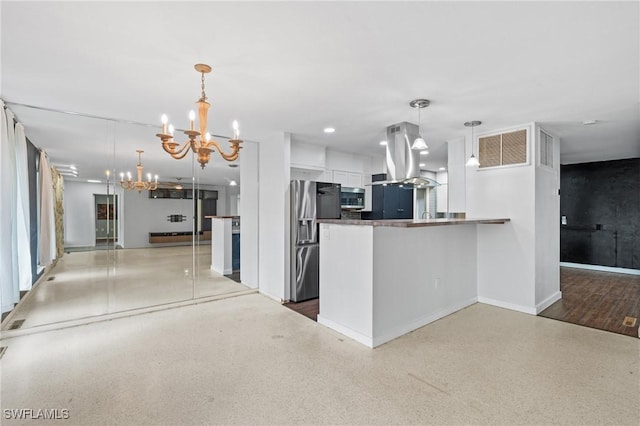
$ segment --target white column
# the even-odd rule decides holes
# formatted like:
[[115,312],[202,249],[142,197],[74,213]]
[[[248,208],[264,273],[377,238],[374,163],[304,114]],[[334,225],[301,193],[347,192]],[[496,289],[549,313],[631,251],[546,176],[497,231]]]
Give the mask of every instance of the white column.
[[[278,133],[266,137],[259,142],[259,248],[259,286],[260,292],[274,299],[281,300],[288,298],[289,232],[289,195],[290,161],[290,135],[286,133]],[[241,235],[245,232],[241,223]]]
[[467,143],[463,137],[462,139],[448,141],[448,164],[447,168],[448,176],[447,186],[448,190],[448,203],[450,212],[467,212],[466,199],[466,184],[465,180],[466,172],[465,165],[468,157],[471,151],[471,141]]
[[259,182],[259,145],[254,142],[244,141],[242,150],[239,158],[240,166],[240,277],[242,284],[252,288],[258,288],[259,284]]
[[211,230],[211,241],[212,247],[211,260],[212,262],[211,269],[216,272],[223,275],[231,274],[233,272],[232,267],[232,218],[218,218],[214,217],[210,219],[212,223]]

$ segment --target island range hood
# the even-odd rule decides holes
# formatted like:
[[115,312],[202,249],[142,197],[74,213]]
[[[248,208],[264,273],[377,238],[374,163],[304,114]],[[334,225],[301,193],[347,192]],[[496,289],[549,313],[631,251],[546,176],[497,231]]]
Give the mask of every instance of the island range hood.
[[412,142],[419,136],[419,127],[413,123],[405,122],[393,125],[386,127],[386,158],[387,180],[383,181],[372,182],[372,185],[382,185],[386,184],[405,185],[409,188],[419,188],[434,187],[440,185],[437,181],[421,176],[420,171],[420,151],[411,149]]

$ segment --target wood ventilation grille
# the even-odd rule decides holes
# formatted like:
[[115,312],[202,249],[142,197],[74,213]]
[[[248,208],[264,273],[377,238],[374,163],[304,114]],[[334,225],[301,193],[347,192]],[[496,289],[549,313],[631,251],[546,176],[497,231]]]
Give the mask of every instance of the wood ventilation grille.
[[480,164],[479,168],[485,168],[506,165],[523,164],[527,162],[527,129],[479,138],[479,146],[478,159]]

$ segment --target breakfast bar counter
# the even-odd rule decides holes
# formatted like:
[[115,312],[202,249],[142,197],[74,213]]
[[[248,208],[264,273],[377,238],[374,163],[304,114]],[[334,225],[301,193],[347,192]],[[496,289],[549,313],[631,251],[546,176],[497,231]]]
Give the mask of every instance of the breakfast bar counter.
[[470,305],[478,301],[477,280],[477,249],[478,227],[509,226],[510,219],[443,219],[416,220],[344,220],[320,219],[319,292],[320,296],[318,322],[370,347],[375,347]]

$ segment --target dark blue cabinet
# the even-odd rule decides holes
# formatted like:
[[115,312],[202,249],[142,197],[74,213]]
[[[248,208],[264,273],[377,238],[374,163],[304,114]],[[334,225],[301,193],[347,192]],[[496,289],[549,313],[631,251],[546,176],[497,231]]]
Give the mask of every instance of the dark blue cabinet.
[[240,268],[240,233],[233,233],[232,236],[232,267],[233,271],[238,271]]
[[[372,212],[365,218],[374,220],[381,219],[413,219],[413,190],[409,187],[393,184],[391,185],[372,185]],[[372,175],[372,182],[383,181],[387,178],[385,174]]]

